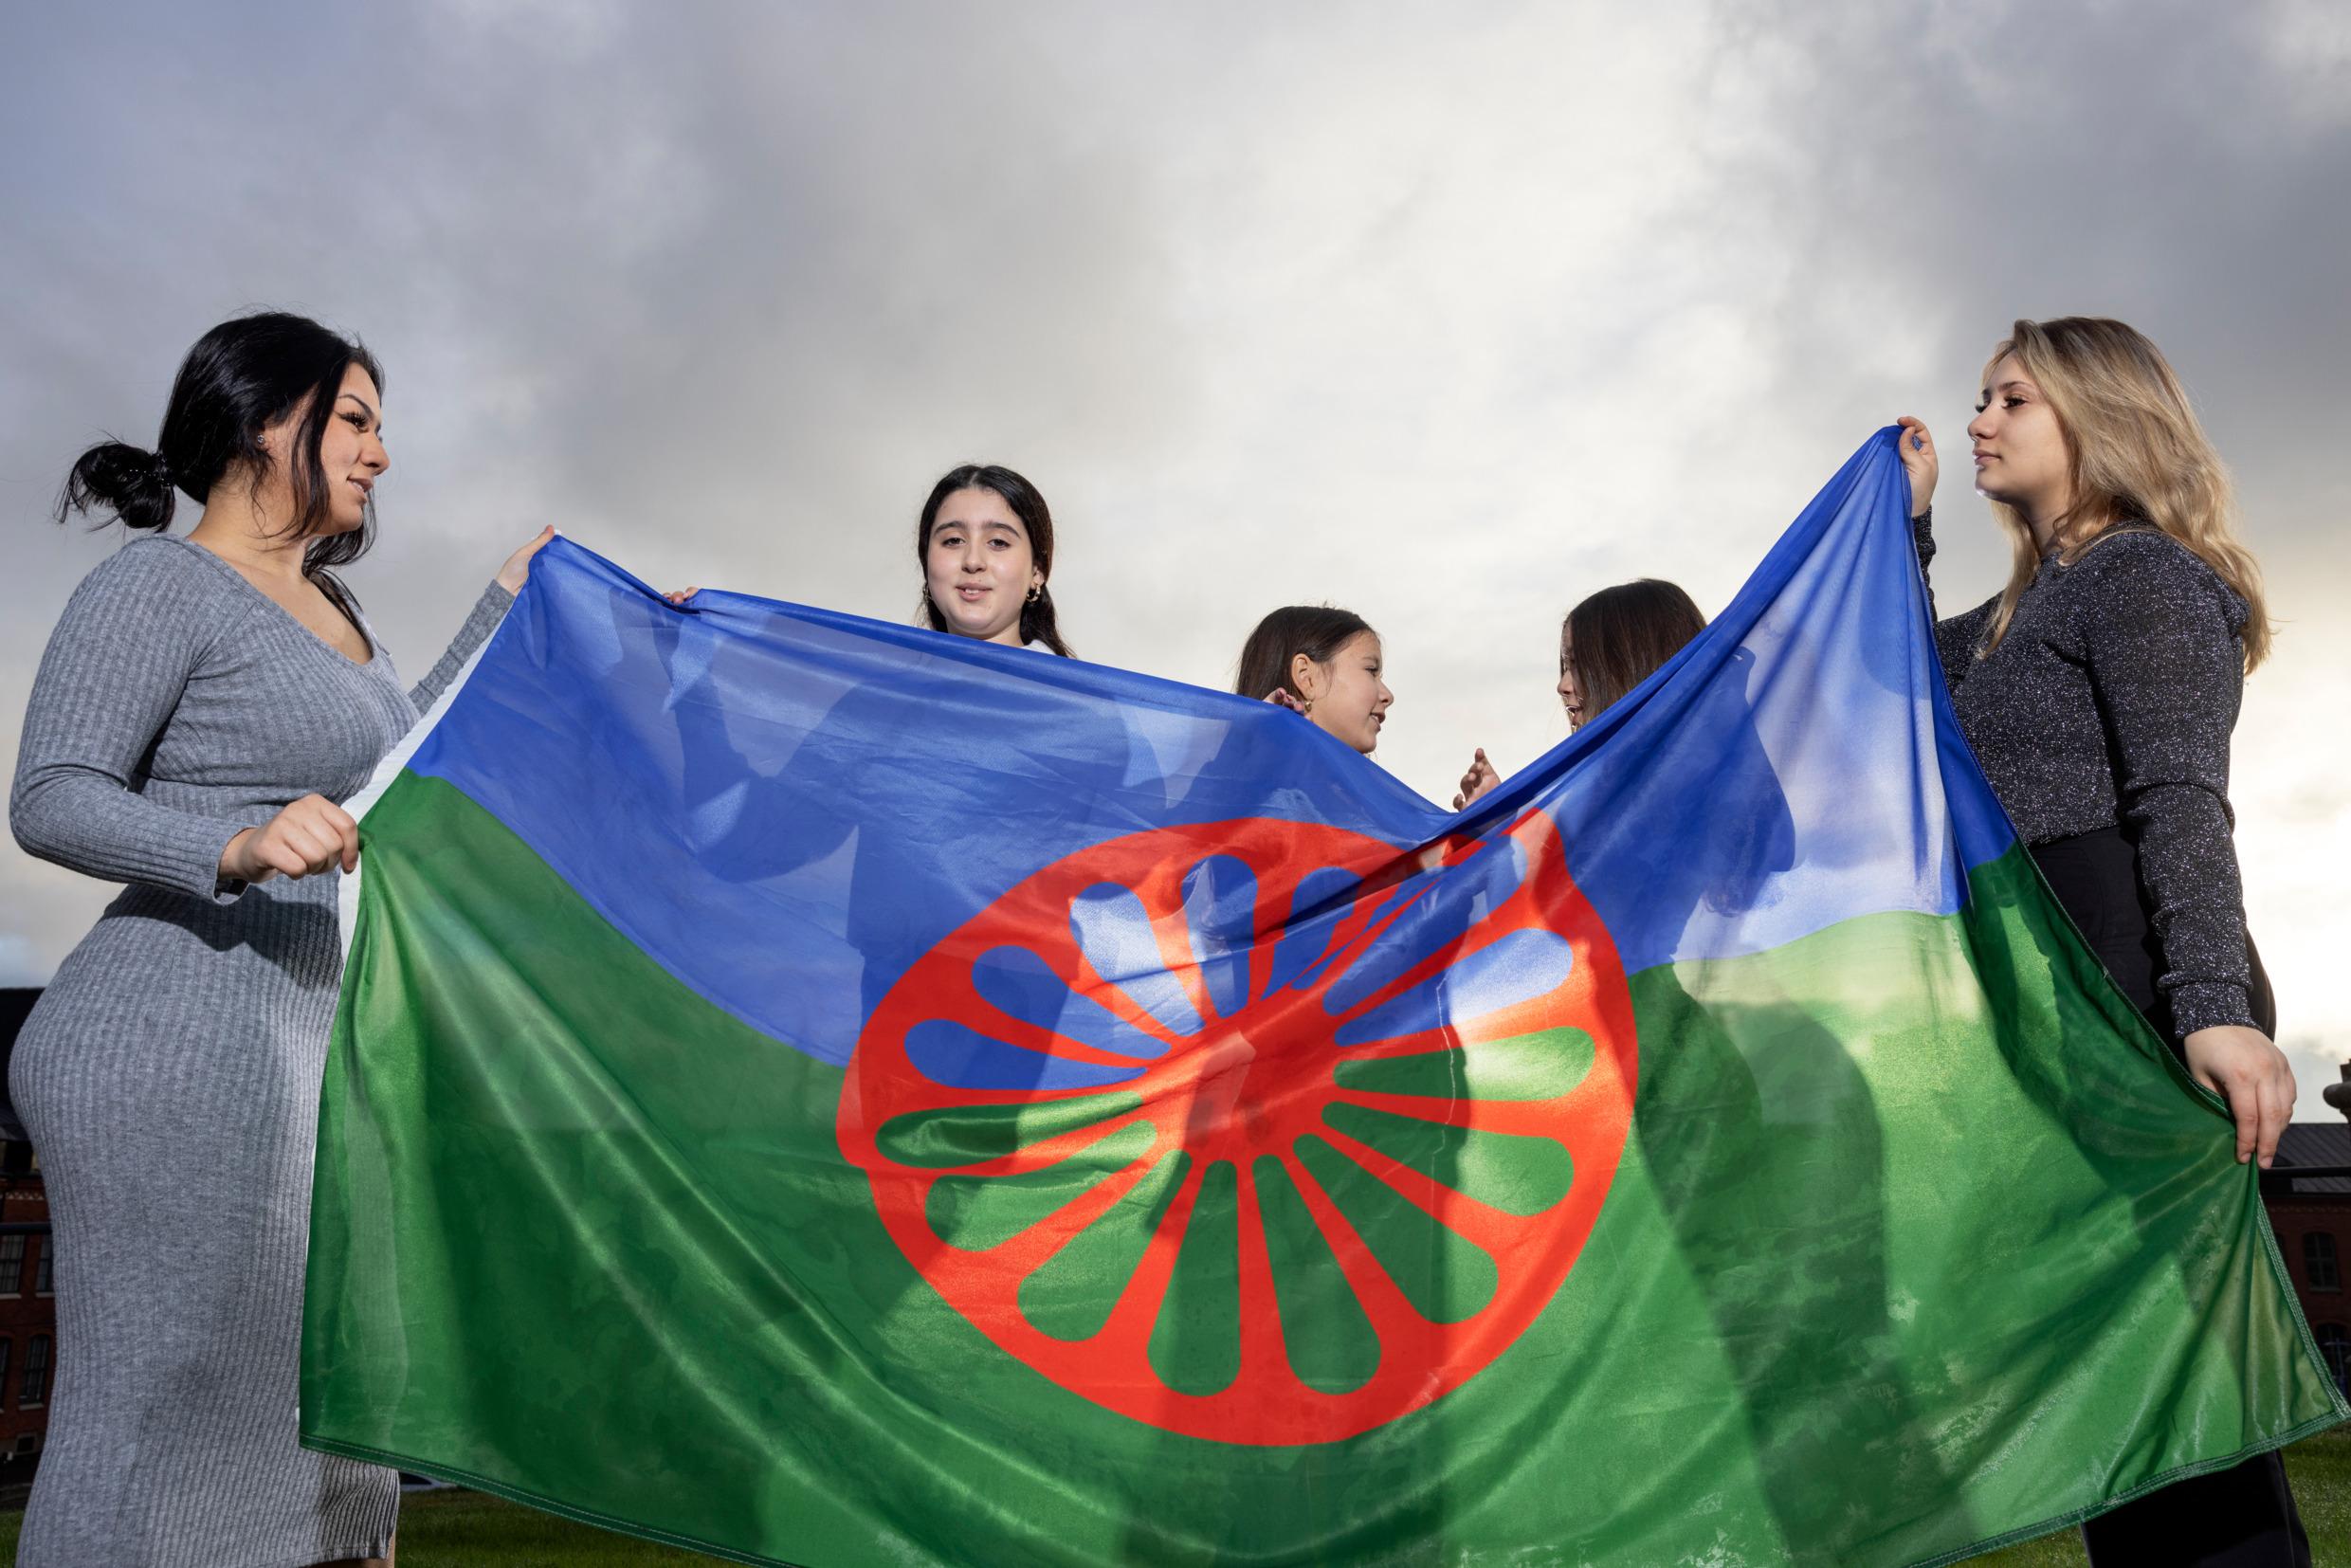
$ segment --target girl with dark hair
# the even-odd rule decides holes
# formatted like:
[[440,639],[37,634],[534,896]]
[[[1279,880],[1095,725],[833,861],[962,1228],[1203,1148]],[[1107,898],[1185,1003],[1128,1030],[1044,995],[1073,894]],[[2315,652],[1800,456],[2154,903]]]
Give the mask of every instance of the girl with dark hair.
[[1379,638],[1365,620],[1350,611],[1327,606],[1288,606],[1268,613],[1249,634],[1240,658],[1234,691],[1287,707],[1367,757],[1374,752],[1394,696],[1382,679],[1382,650]]
[[[1646,578],[1602,590],[1580,601],[1561,621],[1558,690],[1572,730],[1631,692],[1704,629],[1706,621],[1684,590],[1665,580]],[[1498,785],[1499,779],[1480,749],[1453,804],[1463,810]]]
[[[379,368],[362,345],[295,315],[263,314],[225,322],[200,338],[179,369],[155,451],[104,442],[73,465],[57,515],[100,509],[144,532],[83,578],[48,642],[28,704],[9,810],[15,839],[29,853],[125,887],[58,971],[19,1035],[9,1073],[16,1105],[40,1154],[51,1202],[62,1360],[46,1449],[17,1548],[20,1565],[228,1561],[285,1567],[386,1559],[396,1517],[396,1474],[298,1447],[298,1351],[317,1101],[340,973],[334,872],[355,866],[360,847],[345,800],[496,627],[550,529],[509,558],[442,660],[417,687],[406,689],[334,571],[366,550],[375,483],[385,471]],[[205,509],[187,535],[167,535],[178,491]]]
[[1072,656],[1059,631],[1049,584],[1054,544],[1051,515],[1043,496],[1021,475],[999,465],[962,465],[935,483],[920,514],[915,545],[925,574],[920,616],[933,630],[1018,646],[1039,645],[1063,657]]
[[[1365,620],[1352,611],[1328,606],[1287,606],[1268,613],[1248,635],[1238,663],[1234,691],[1286,707],[1367,757],[1375,751],[1394,696],[1384,680],[1381,640]],[[1458,811],[1499,782],[1481,748],[1464,777],[1453,807]]]
[[[2237,533],[2229,478],[2164,356],[2142,335],[2116,319],[2020,320],[1989,356],[1972,436],[1976,483],[2013,545],[2013,570],[2003,592],[1936,629],[1944,677],[1959,721],[1986,775],[2050,887],[2117,984],[2204,1086],[2224,1097],[2237,1124],[2237,1157],[2269,1165],[2297,1093],[2291,1067],[2274,1043],[2274,1004],[2247,931],[2226,782],[2244,677],[2267,653],[2269,632],[2257,567]],[[2309,1548],[2276,1453],[2176,1484],[2089,1521],[2083,1532],[2093,1564],[2309,1564]],[[1926,427],[1905,416],[1899,448],[1911,481],[1914,538],[1923,571],[1934,557],[1930,505],[1939,465]]]
[[1647,577],[1598,591],[1578,603],[1563,619],[1560,630],[1558,693],[1572,728],[1576,728],[1631,691],[1705,628],[1705,619],[1685,591],[1669,581]]
[[[1020,474],[1000,465],[964,465],[951,470],[934,484],[919,514],[914,547],[925,577],[917,613],[918,622],[937,631],[1018,647],[1041,647],[1062,657],[1074,657],[1059,630],[1049,583],[1055,541],[1050,510],[1041,493]],[[684,607],[701,590],[691,587],[664,593],[670,603]]]

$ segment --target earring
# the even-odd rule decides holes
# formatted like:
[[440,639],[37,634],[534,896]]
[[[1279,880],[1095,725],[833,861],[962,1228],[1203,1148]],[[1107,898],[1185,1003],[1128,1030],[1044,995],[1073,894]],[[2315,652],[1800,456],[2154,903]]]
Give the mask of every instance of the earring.
[[1315,701],[1314,697],[1306,697],[1301,709],[1302,715],[1310,716]]
[[1030,588],[1025,598],[1024,603],[1029,604],[1035,604],[1040,599],[1043,590],[1041,585]]

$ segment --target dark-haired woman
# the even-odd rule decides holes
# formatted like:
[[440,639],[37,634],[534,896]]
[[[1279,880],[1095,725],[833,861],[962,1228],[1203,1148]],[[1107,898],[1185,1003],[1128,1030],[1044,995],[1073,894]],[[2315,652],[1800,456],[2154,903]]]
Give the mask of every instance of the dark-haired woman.
[[1706,627],[1705,620],[1686,593],[1671,581],[1645,578],[1597,591],[1581,601],[1562,619],[1557,690],[1574,730],[1638,686]]
[[[154,452],[106,442],[76,463],[58,513],[100,509],[157,537],[130,542],[84,577],[46,649],[27,709],[9,814],[27,852],[125,887],[63,964],[20,1034],[10,1070],[15,1102],[43,1160],[55,1230],[61,1362],[46,1447],[17,1552],[23,1567],[174,1562],[298,1566],[387,1556],[398,1504],[394,1472],[301,1450],[297,1436],[298,1348],[316,1106],[339,972],[334,873],[356,864],[356,826],[339,807],[497,624],[547,533],[509,559],[433,672],[408,690],[333,571],[367,548],[374,485],[386,470],[378,366],[362,346],[302,318],[269,313],[226,322],[200,338],[180,368]],[[205,508],[187,535],[167,535],[177,491]]]
[[[1971,435],[1977,484],[2013,545],[2013,570],[2004,592],[1938,627],[1938,643],[1954,709],[1985,775],[2056,895],[2117,983],[2204,1085],[2225,1097],[2237,1125],[2236,1156],[2269,1165],[2296,1093],[2291,1067],[2272,1041],[2275,1011],[2247,932],[2226,783],[2244,677],[2263,660],[2270,636],[2257,568],[2236,531],[2229,479],[2171,367],[2152,341],[2120,320],[2073,318],[2018,322],[1989,357]],[[2277,1455],[2272,1453],[2159,1490],[2089,1522],[2083,1533],[2095,1564],[2308,1564],[2309,1549]],[[1900,448],[1911,479],[1915,537],[1923,568],[1933,559],[1930,501],[1939,470],[1931,435],[1905,417]]]

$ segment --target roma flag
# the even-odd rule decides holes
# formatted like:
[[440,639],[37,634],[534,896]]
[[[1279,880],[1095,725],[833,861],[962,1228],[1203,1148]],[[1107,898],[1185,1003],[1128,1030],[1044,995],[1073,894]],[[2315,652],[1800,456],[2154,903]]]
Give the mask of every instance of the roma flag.
[[301,1398],[304,1441],[745,1561],[805,1564],[1943,1562],[2295,1438],[2350,1414],[2303,1326],[2228,1121],[2105,979],[1991,799],[1943,700],[1891,430],[1873,437],[1808,507],[1722,617],[1657,676],[1467,814],[1443,814],[1331,738],[1270,705],[1128,673],[753,597],[707,593],[683,612],[584,549],[551,546],[509,619],[366,808],[342,1006],[322,1097]]

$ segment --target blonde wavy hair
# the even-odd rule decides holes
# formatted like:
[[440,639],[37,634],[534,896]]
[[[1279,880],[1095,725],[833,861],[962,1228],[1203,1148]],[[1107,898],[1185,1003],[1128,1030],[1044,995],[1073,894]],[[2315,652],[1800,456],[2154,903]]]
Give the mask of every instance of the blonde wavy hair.
[[[2152,340],[2123,322],[2108,319],[2070,317],[2042,321],[2017,319],[2011,337],[1994,349],[1983,376],[1987,388],[1999,362],[2013,356],[2043,392],[2064,433],[2074,500],[2056,523],[2055,536],[2067,560],[2107,524],[2132,519],[2146,521],[2191,550],[2245,600],[2251,612],[2241,634],[2248,673],[2269,655],[2272,634],[2257,564],[2236,533],[2233,488],[2176,374]],[[1977,656],[1986,657],[2005,634],[2017,603],[2042,564],[2032,530],[2014,508],[1996,501],[1991,510],[2013,542],[2013,573],[1986,629]]]

